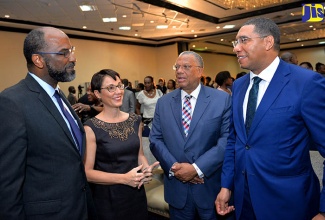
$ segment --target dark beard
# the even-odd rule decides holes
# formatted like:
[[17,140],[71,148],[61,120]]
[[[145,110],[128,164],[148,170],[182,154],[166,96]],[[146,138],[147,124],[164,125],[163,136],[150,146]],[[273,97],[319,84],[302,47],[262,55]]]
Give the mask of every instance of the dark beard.
[[75,70],[67,71],[68,68],[71,68],[75,66],[75,63],[70,63],[65,66],[63,70],[57,70],[50,65],[47,59],[45,59],[45,63],[47,67],[49,75],[55,80],[59,82],[69,82],[75,79],[76,75],[75,74]]

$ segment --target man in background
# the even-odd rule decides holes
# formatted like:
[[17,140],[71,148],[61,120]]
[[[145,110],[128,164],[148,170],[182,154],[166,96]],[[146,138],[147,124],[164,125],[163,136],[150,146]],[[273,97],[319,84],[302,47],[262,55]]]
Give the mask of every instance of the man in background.
[[286,51],[287,52],[283,52],[280,57],[282,60],[288,63],[295,64],[293,65],[298,65],[298,61],[297,56],[293,53]]
[[70,104],[73,105],[77,102],[77,100],[75,95],[76,91],[74,86],[71,86],[68,88],[69,94],[67,98]]
[[[126,89],[124,91],[122,107],[121,105],[120,110],[127,113],[135,113],[135,95],[132,90]],[[129,81],[126,79],[122,79],[122,83],[124,84],[125,88],[127,88]]]
[[58,89],[58,82],[70,82],[76,77],[74,68],[76,61],[74,50],[67,35],[60,30],[50,27],[42,27],[31,31],[24,40],[24,53],[27,63],[28,72],[25,79],[0,93],[0,120],[2,124],[0,128],[1,139],[0,144],[0,199],[0,219],[12,220],[21,219],[45,219],[49,220],[68,219],[94,219],[93,205],[84,170],[83,161],[85,138],[83,126],[66,99]]

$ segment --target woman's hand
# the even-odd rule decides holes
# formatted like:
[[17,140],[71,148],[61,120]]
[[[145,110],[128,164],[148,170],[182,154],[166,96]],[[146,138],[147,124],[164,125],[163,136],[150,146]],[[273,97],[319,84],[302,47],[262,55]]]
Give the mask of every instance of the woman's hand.
[[142,181],[145,177],[144,173],[142,172],[141,171],[141,170],[143,166],[142,164],[137,167],[134,168],[124,175],[126,175],[126,182],[125,184],[130,186],[133,187],[138,187],[138,189],[143,185],[143,181]]
[[157,167],[159,164],[159,163],[157,160],[156,162],[147,167],[146,167],[142,169],[142,173],[143,173],[145,177],[142,181],[143,184],[146,184],[148,183],[153,179],[151,178],[153,174],[152,173],[152,172],[156,165]]

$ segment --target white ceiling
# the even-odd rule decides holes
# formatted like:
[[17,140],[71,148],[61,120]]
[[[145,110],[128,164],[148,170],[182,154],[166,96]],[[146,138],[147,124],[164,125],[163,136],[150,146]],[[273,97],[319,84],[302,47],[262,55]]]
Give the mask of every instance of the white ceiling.
[[[231,41],[235,39],[236,32],[246,20],[254,16],[263,16],[273,19],[280,27],[282,35],[281,40],[281,49],[289,49],[302,47],[315,46],[321,41],[325,40],[325,22],[304,23],[301,21],[302,11],[302,1],[292,0],[260,0],[264,3],[271,2],[280,2],[266,7],[260,7],[253,10],[240,9],[236,8],[231,9],[220,3],[225,0],[106,0],[0,0],[0,30],[24,30],[46,25],[58,27],[67,33],[73,35],[133,43],[149,45],[160,45],[173,42],[188,42],[191,49],[200,50],[217,53],[233,54]],[[78,7],[83,4],[90,4],[96,6],[98,10],[90,12],[84,12]],[[117,17],[117,23],[104,23],[101,19],[106,17]],[[130,26],[131,30],[127,31],[119,30],[119,26]],[[158,30],[156,25],[168,25],[167,29]],[[235,25],[234,29],[222,29],[227,24]],[[259,2],[256,0],[239,0],[236,2]],[[312,3],[325,3],[316,0]],[[4,18],[8,14],[11,18]],[[83,29],[84,25],[88,29]]]

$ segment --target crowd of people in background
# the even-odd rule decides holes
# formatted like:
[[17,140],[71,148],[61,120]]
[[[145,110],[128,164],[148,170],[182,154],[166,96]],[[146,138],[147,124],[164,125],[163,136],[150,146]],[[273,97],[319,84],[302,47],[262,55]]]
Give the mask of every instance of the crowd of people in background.
[[[311,165],[309,151],[313,146],[325,156],[324,120],[325,97],[320,95],[325,93],[325,64],[318,62],[315,67],[317,73],[313,72],[313,66],[307,61],[298,64],[298,58],[294,53],[287,51],[280,53],[280,29],[271,19],[257,17],[246,22],[240,29],[233,44],[240,67],[250,72],[238,72],[235,79],[228,70],[221,71],[213,77],[203,75],[204,65],[203,58],[195,51],[184,51],[178,57],[173,67],[176,79],[159,78],[156,84],[153,76],[148,75],[134,88],[128,79],[111,69],[103,69],[93,75],[84,95],[77,100],[75,87],[69,86],[67,99],[58,86],[58,82],[71,82],[75,77],[76,56],[69,37],[59,29],[48,27],[35,28],[26,37],[24,43],[24,54],[27,64],[28,73],[25,79],[0,93],[0,120],[5,126],[0,126],[1,141],[0,146],[0,197],[7,201],[0,203],[0,219],[148,219],[146,194],[143,185],[151,181],[154,168],[160,164],[164,172],[165,199],[169,206],[171,219],[218,219],[223,215],[227,219],[271,220],[276,219],[325,219],[324,189],[320,194],[320,185]],[[149,164],[143,152],[142,136],[150,138],[150,149],[159,162]]]

